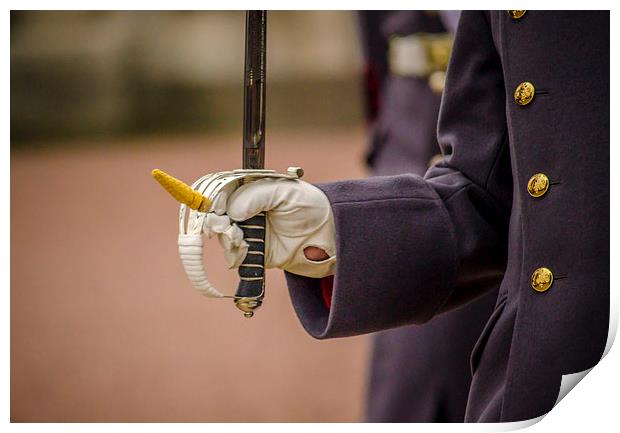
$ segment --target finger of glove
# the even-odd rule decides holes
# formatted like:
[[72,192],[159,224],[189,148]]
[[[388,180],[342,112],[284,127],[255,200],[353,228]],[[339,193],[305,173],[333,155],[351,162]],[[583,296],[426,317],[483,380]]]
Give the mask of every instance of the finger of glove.
[[237,182],[232,182],[227,185],[221,188],[214,197],[211,197],[212,202],[210,207],[210,211],[218,215],[224,215],[227,211],[227,207],[228,199],[235,189],[237,185]]
[[214,234],[218,234],[223,233],[231,227],[231,223],[230,218],[226,215],[219,215],[212,213],[208,213],[204,219],[203,228],[204,232],[211,238]]
[[284,197],[279,197],[278,194],[280,183],[285,182],[295,182],[291,180],[273,179],[262,179],[257,181],[243,185],[232,193],[228,201],[228,208],[227,212],[231,219],[235,221],[244,221],[263,211],[269,211],[278,206],[284,199]]
[[229,217],[225,215],[218,215],[210,213],[205,217],[204,230],[211,238],[216,233],[219,242],[224,250],[224,256],[229,268],[235,268],[239,266],[247,253],[248,245],[243,239],[243,231],[235,224],[231,224]]
[[245,242],[243,238],[244,234],[240,227],[235,224],[231,224],[230,218],[225,215],[218,215],[210,213],[205,217],[204,230],[210,237],[214,234],[217,234],[223,248],[228,250],[232,248],[242,246]]
[[247,253],[249,246],[242,238],[240,242],[235,242],[235,240],[230,237],[225,233],[221,233],[223,234],[218,234],[218,240],[222,246],[224,250],[224,254],[227,264],[230,269],[239,267],[243,261]]

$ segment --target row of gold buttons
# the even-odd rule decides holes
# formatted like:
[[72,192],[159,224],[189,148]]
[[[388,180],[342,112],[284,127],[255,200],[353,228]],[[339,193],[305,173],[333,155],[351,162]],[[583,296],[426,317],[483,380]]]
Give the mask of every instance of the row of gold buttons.
[[[542,267],[535,270],[531,277],[530,283],[532,288],[538,292],[545,292],[553,285],[553,274],[551,270],[545,267]],[[550,183],[548,177],[543,173],[535,173],[529,180],[527,186],[527,190],[530,196],[537,198],[542,197],[548,191]],[[525,106],[531,103],[535,95],[535,88],[533,84],[527,81],[519,84],[516,89],[514,95],[515,103],[520,106]],[[507,12],[513,20],[521,19],[525,14],[527,10],[511,10]]]
[[[535,93],[535,89],[533,84],[529,82],[521,82],[517,87],[514,94],[514,99],[517,104],[521,106],[527,105],[533,100]],[[508,15],[514,20],[518,20],[522,18],[525,14],[527,10],[508,10]]]
[[[535,270],[531,277],[531,285],[533,289],[539,292],[543,292],[549,289],[553,282],[553,274],[550,269],[543,267]],[[532,197],[537,198],[541,197],[548,191],[549,185],[549,178],[543,173],[537,173],[532,176],[528,182],[527,187],[528,192]]]

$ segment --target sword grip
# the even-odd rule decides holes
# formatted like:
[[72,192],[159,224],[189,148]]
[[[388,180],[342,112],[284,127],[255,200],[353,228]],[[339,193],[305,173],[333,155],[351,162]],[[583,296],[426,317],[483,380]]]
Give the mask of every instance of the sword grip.
[[244,239],[249,245],[247,254],[238,271],[240,280],[235,296],[235,303],[238,308],[243,311],[246,317],[252,317],[254,309],[258,308],[262,304],[262,300],[264,296],[265,278],[265,270],[264,266],[265,252],[265,238],[266,218],[264,213],[261,213],[245,221],[238,223],[244,234]]

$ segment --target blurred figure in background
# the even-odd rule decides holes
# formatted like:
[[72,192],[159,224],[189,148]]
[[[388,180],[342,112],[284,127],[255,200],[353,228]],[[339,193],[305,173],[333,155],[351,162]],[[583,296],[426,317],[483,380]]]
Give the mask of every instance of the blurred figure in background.
[[[384,176],[411,173],[423,176],[428,168],[441,158],[436,136],[437,120],[452,38],[458,22],[459,11],[360,11],[359,16],[360,30],[365,61],[365,87],[367,120],[371,138],[367,161],[373,175]],[[471,379],[469,359],[472,350],[495,304],[497,289],[475,302],[436,318],[423,326],[407,326],[375,334],[367,390],[365,420],[369,422],[463,422]]]

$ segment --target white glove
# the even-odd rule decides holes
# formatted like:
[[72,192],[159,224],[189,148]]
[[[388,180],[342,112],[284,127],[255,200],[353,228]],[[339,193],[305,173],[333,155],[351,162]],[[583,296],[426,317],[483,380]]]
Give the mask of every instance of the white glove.
[[[299,180],[265,178],[244,185],[233,192],[226,191],[222,197],[216,197],[212,209],[215,213],[208,214],[204,224],[204,231],[210,236],[216,234],[224,250],[227,261],[231,268],[236,268],[241,264],[248,250],[248,245],[243,239],[243,232],[234,222],[244,221],[261,212],[266,211],[265,267],[270,268],[276,267],[303,276],[318,278],[334,274],[336,261],[335,234],[335,224],[330,204],[324,193],[316,187],[306,182]],[[316,247],[325,251],[330,258],[320,261],[314,261],[305,257],[304,249],[308,247]]]

